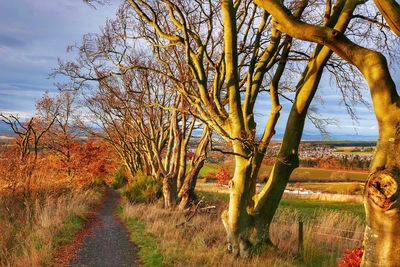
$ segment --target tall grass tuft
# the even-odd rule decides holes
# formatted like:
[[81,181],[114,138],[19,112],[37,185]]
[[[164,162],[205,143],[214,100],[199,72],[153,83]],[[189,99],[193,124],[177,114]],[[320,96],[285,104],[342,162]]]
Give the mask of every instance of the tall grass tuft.
[[122,188],[124,186],[128,183],[128,177],[127,177],[125,168],[121,167],[117,171],[114,176],[114,180],[112,184],[113,189],[117,190],[118,189]]

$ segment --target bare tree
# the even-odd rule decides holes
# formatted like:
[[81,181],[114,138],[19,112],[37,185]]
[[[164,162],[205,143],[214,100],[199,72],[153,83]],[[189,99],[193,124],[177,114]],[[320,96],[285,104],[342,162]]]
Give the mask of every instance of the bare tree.
[[53,97],[46,93],[36,104],[36,108],[38,113],[38,116],[42,122],[49,123],[49,121],[54,120],[54,122],[44,136],[43,146],[47,149],[58,155],[66,171],[67,176],[70,177],[73,175],[72,168],[72,151],[81,136],[81,132],[77,126],[77,122],[79,115],[79,110],[77,106],[77,93],[73,90],[69,90],[63,85],[59,93]]
[[48,132],[55,120],[54,115],[50,120],[45,123],[33,117],[24,122],[17,116],[12,114],[8,116],[4,114],[0,114],[1,120],[9,126],[16,136],[16,145],[17,145],[20,157],[17,162],[9,162],[11,163],[10,167],[17,168],[19,173],[21,173],[24,177],[2,177],[7,179],[8,185],[13,192],[17,189],[18,185],[22,183],[24,193],[31,193],[32,176],[34,169],[36,166],[38,155],[40,142],[44,134]]

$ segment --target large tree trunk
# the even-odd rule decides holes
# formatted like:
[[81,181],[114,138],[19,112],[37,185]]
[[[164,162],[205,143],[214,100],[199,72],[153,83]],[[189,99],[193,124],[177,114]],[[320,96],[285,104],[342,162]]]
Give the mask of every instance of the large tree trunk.
[[252,167],[253,156],[252,158],[250,152],[243,149],[241,142],[235,140],[234,149],[234,153],[241,155],[235,155],[235,169],[233,178],[229,182],[230,193],[229,208],[223,212],[221,216],[225,229],[227,233],[228,251],[232,253],[235,257],[249,257],[252,252],[252,243],[253,238],[252,231],[254,228],[252,216],[248,212],[247,207],[250,182]]
[[305,121],[309,107],[318,87],[325,65],[332,53],[328,48],[318,45],[315,50],[298,84],[296,97],[290,112],[286,126],[282,144],[276,160],[268,180],[262,191],[255,197],[256,202],[256,206],[254,210],[254,214],[255,220],[260,232],[264,239],[269,240],[269,226],[277,209],[291,174],[299,165],[298,151],[304,127]]
[[176,177],[167,175],[163,178],[163,185],[162,189],[164,201],[164,208],[172,208],[176,206],[177,202],[177,182]]
[[366,215],[366,228],[364,238],[364,247],[363,266],[400,266],[400,199],[400,108],[393,106],[392,111],[385,116],[379,123],[379,139],[377,143],[376,152],[371,167],[371,171],[365,187],[364,196],[364,200]]
[[183,185],[179,194],[180,199],[179,208],[181,210],[183,210],[189,207],[192,202],[196,200],[195,190],[197,178],[199,173],[201,169],[204,165],[205,158],[198,161],[193,165],[192,166],[190,170],[186,175]]
[[204,165],[206,158],[207,147],[210,140],[211,135],[211,131],[205,126],[203,133],[191,162],[191,167],[185,178],[181,187],[179,193],[180,200],[179,209],[185,209],[194,201],[196,197],[194,192],[196,185],[198,175],[201,169]]

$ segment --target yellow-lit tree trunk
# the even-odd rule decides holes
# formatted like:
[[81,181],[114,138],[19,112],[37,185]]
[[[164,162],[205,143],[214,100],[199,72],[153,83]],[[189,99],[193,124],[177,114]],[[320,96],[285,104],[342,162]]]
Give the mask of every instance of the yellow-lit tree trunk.
[[[279,203],[291,173],[298,165],[298,149],[301,138],[308,109],[316,91],[325,65],[332,53],[329,48],[318,45],[309,62],[297,87],[297,94],[288,119],[284,137],[277,161],[273,168],[270,178],[261,192],[256,195],[255,186],[262,159],[269,141],[263,140],[255,150],[249,149],[244,142],[234,141],[235,165],[235,173],[230,185],[230,196],[229,209],[221,215],[228,234],[228,248],[236,256],[247,257],[272,243],[269,237],[269,227]],[[345,6],[346,0],[337,2],[328,24],[334,26],[339,31],[344,31],[352,17],[352,13],[356,6],[356,2],[349,2]],[[271,83],[270,88],[271,92],[276,91],[278,86],[279,80],[285,67],[286,59],[279,65]],[[266,128],[273,129],[280,109],[279,103],[275,103],[270,116],[271,125]],[[268,134],[266,139],[271,139],[273,130],[267,130]]]
[[171,208],[175,207],[177,203],[178,197],[177,179],[179,170],[180,157],[182,141],[182,135],[179,130],[177,113],[174,109],[172,112],[170,125],[169,140],[167,147],[167,155],[165,159],[165,168],[163,167],[162,189],[164,201],[164,208]]
[[185,175],[182,185],[179,192],[180,203],[178,208],[182,210],[187,208],[196,198],[195,193],[195,189],[198,175],[201,169],[204,165],[206,158],[206,152],[208,144],[210,140],[211,133],[208,127],[204,127],[203,133],[197,146],[196,151],[190,163],[190,168]]
[[251,215],[248,211],[248,202],[251,182],[252,164],[253,156],[251,156],[251,150],[244,148],[242,142],[238,141],[234,141],[233,148],[233,152],[236,154],[235,159],[235,166],[234,175],[229,184],[230,194],[228,210],[223,212],[222,216],[221,216],[227,233],[228,249],[235,257],[247,257],[251,255],[253,249],[252,245],[254,244],[253,239],[252,232],[254,228],[253,219]]

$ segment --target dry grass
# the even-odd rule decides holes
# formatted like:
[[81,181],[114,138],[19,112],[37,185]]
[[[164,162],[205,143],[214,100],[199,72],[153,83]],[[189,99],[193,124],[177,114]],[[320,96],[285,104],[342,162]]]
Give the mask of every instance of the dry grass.
[[271,227],[271,238],[278,248],[278,252],[269,250],[261,255],[250,260],[234,260],[226,251],[225,232],[221,222],[219,214],[226,205],[225,201],[216,201],[217,209],[210,212],[196,215],[193,219],[179,227],[175,226],[187,220],[182,212],[161,209],[160,204],[146,205],[134,205],[124,204],[124,216],[137,218],[145,223],[145,231],[160,241],[159,248],[163,256],[163,265],[168,266],[303,266],[336,266],[338,259],[346,249],[356,247],[362,238],[363,224],[361,219],[346,213],[330,211],[318,211],[315,217],[304,222],[304,262],[300,263],[297,259],[297,243],[299,214],[291,209],[280,208]]
[[279,248],[293,255],[297,255],[298,241],[298,233],[299,221],[303,221],[304,227],[304,252],[303,257],[304,263],[308,266],[337,266],[338,261],[346,250],[360,246],[363,237],[364,223],[362,219],[347,212],[322,210],[316,210],[314,218],[300,218],[299,213],[290,209],[281,208],[278,211],[271,226],[271,239]]
[[0,266],[11,266],[16,267],[21,266],[48,266],[51,262],[57,242],[56,237],[64,225],[65,221],[73,216],[84,217],[95,203],[99,202],[101,197],[101,193],[91,190],[80,191],[66,190],[64,192],[52,191],[31,192],[28,196],[20,193],[16,193],[12,195],[0,194]]

